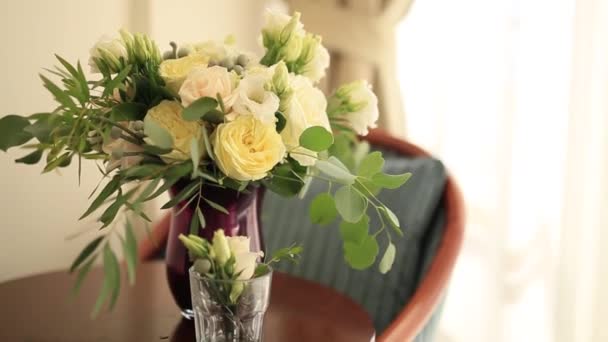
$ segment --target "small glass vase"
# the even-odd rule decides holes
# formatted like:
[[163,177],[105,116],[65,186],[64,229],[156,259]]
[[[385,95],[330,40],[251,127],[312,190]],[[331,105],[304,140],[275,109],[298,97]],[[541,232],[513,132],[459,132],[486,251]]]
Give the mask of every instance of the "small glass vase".
[[[262,342],[263,319],[269,304],[272,276],[272,269],[265,275],[247,280],[235,280],[231,281],[211,279],[202,276],[192,268],[189,269],[190,279],[191,296],[193,307],[197,342]],[[233,299],[230,299],[232,293]]]

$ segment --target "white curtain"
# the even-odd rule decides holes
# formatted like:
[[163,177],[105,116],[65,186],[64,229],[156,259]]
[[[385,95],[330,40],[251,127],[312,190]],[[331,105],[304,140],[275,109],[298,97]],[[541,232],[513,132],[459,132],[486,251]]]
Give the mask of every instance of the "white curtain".
[[408,139],[425,147],[441,158],[455,175],[464,191],[468,209],[468,224],[463,253],[456,269],[440,329],[440,341],[608,341],[608,330],[603,323],[608,296],[601,291],[608,283],[607,269],[608,253],[599,248],[608,238],[601,228],[608,228],[608,20],[608,3],[604,0],[421,0],[414,3],[407,18],[398,28],[398,73],[405,105]]

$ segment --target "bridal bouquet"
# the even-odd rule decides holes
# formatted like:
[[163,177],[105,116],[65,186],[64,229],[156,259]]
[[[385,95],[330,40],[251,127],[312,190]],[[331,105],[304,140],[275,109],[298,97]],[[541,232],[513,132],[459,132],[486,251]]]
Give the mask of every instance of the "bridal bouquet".
[[[81,219],[99,210],[100,235],[90,242],[75,259],[70,271],[78,271],[77,288],[96,258],[103,259],[106,276],[98,307],[107,299],[115,300],[120,279],[117,260],[109,238],[120,235],[127,262],[129,279],[133,282],[137,251],[135,238],[128,218],[123,233],[112,224],[121,213],[131,212],[149,221],[141,205],[164,193],[179,181],[186,184],[163,208],[171,208],[182,202],[195,203],[206,202],[218,211],[226,210],[204,194],[203,185],[246,191],[252,187],[263,187],[283,196],[294,196],[304,192],[312,178],[327,181],[328,190],[312,200],[309,215],[313,223],[328,224],[340,217],[345,261],[355,269],[364,269],[374,265],[380,250],[376,237],[383,233],[389,238],[378,267],[383,274],[390,269],[396,253],[390,237],[403,235],[396,215],[375,196],[381,189],[398,189],[411,174],[389,175],[382,172],[384,161],[381,152],[370,152],[367,144],[358,142],[357,136],[365,136],[378,120],[377,99],[367,82],[359,81],[341,86],[327,98],[317,86],[329,64],[329,55],[319,36],[306,32],[297,12],[292,16],[269,12],[260,37],[265,52],[261,58],[237,48],[233,39],[179,45],[171,43],[171,49],[163,54],[155,42],[145,35],[121,31],[118,37],[100,40],[91,50],[89,64],[94,77],[88,78],[79,62],[72,64],[57,55],[59,67],[47,70],[58,82],[41,75],[42,82],[57,102],[57,108],[28,116],[9,115],[0,119],[0,150],[20,145],[31,151],[15,162],[34,165],[44,158],[44,172],[66,167],[75,162],[80,170],[82,158],[97,162],[102,178],[89,207]],[[197,209],[190,226],[192,234],[205,227],[204,214]],[[380,226],[370,229],[368,212],[379,217]]]

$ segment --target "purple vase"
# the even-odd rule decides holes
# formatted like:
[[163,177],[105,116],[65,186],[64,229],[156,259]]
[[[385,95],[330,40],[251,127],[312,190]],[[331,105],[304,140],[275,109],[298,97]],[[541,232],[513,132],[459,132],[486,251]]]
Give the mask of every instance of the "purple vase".
[[[222,228],[227,236],[249,236],[252,251],[263,251],[263,244],[260,221],[260,210],[264,189],[256,187],[249,187],[246,192],[239,192],[235,190],[209,186],[203,186],[202,193],[204,197],[222,206],[227,210],[228,215],[213,208],[202,199],[199,205],[206,222],[205,228],[199,230],[198,235],[210,241],[215,231]],[[173,208],[172,216],[166,251],[167,278],[171,292],[184,317],[191,319],[193,316],[190,291],[189,275],[188,271],[192,264],[189,259],[186,249],[178,238],[180,234],[189,235],[191,217],[195,214],[196,200],[189,205],[184,201]],[[170,196],[176,195],[188,183],[178,183],[170,189]]]

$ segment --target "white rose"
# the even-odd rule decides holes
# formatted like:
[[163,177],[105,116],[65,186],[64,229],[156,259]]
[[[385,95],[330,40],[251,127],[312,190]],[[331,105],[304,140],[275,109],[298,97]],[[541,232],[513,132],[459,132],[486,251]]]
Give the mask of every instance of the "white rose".
[[[105,35],[98,40],[98,41],[90,50],[90,57],[88,62],[90,69],[92,73],[98,73],[100,72],[96,62],[99,59],[103,59],[102,52],[105,52],[106,56],[112,59],[111,61],[106,61],[115,64],[122,58],[125,60],[127,59],[127,51],[125,46],[122,40]],[[119,64],[114,67],[118,68]]]
[[347,93],[350,98],[350,102],[359,107],[357,111],[345,114],[344,116],[350,124],[354,131],[361,135],[368,135],[368,128],[373,128],[377,127],[377,121],[379,117],[378,100],[371,87],[366,81],[356,81],[346,86],[349,88]]
[[240,236],[235,236],[233,237],[226,237],[230,250],[235,259],[235,265],[234,270],[235,274],[241,273],[236,279],[241,280],[246,280],[252,277],[256,268],[258,259],[264,256],[264,252],[250,252],[250,240],[248,237]]
[[219,66],[212,66],[214,67],[196,69],[191,72],[181,86],[179,91],[179,95],[183,106],[187,107],[196,100],[203,97],[209,97],[216,98],[218,93],[223,101],[225,106],[229,108],[232,102],[231,97],[233,90],[233,80],[227,69]]
[[264,256],[263,252],[243,252],[245,253],[234,254],[235,258],[235,264],[234,268],[235,274],[239,274],[236,279],[241,280],[246,280],[251,278],[254,274],[258,259]]
[[299,144],[300,135],[308,128],[314,126],[321,126],[331,132],[329,121],[326,113],[327,101],[323,93],[318,88],[314,87],[311,81],[307,78],[299,75],[295,76],[291,75],[290,86],[293,92],[285,111],[286,125],[281,134],[283,141],[289,150],[298,153],[291,153],[290,156],[304,166],[309,166],[315,163],[316,153],[312,151],[302,148],[296,148]]
[[276,121],[275,112],[278,110],[280,101],[277,95],[270,91],[266,90],[265,86],[270,80],[272,73],[260,72],[258,73],[248,73],[240,82],[235,92],[235,96],[233,106],[234,113],[241,115],[251,115],[265,124],[272,124]]
[[232,252],[235,254],[250,252],[250,240],[248,237],[242,236],[235,236],[233,237],[227,237],[229,246]]

